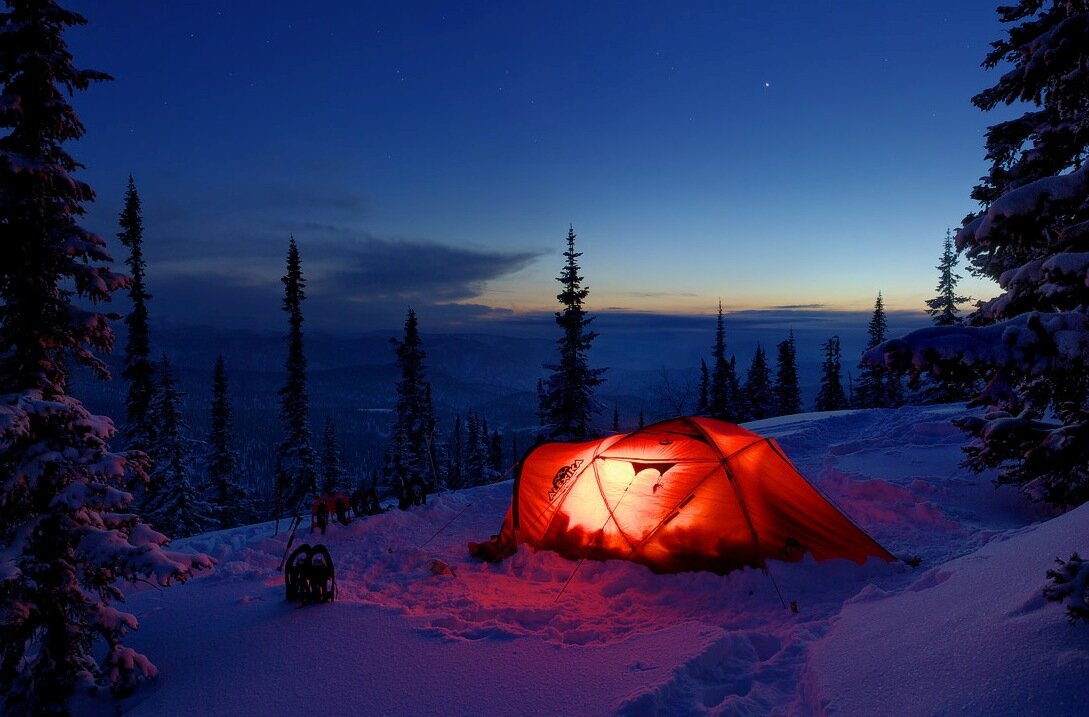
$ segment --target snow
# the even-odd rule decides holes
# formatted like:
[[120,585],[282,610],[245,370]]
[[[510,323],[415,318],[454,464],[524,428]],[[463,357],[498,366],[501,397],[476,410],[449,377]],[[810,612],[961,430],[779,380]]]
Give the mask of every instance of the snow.
[[811,665],[823,683],[822,693],[830,713],[871,714],[874,704],[896,704],[899,716],[963,713],[992,715],[1076,714],[1082,706],[1089,661],[1084,629],[1071,629],[1042,594],[1041,578],[1054,564],[1055,555],[1066,556],[1089,541],[1085,528],[1089,517],[1089,503],[1039,528],[1025,530],[926,572],[906,589],[892,595],[866,595],[845,605],[829,636],[814,649]]
[[1089,164],[1066,174],[1044,177],[1007,192],[990,204],[987,209],[957,232],[957,246],[961,248],[974,245],[988,246],[993,233],[1006,221],[1036,212],[1044,213],[1054,205],[1065,205],[1078,201],[1089,192]]
[[872,560],[861,567],[847,561],[771,563],[768,572],[658,574],[628,562],[574,562],[525,548],[498,565],[475,562],[465,544],[497,532],[510,500],[511,482],[429,497],[427,505],[330,526],[327,536],[300,531],[298,542],[325,542],[334,558],[339,594],[334,603],[302,607],[285,601],[280,563],[287,537],[268,523],[196,536],[170,546],[216,557],[216,569],[170,590],[137,585],[124,605],[141,623],[125,642],[152,659],[159,673],[120,704],[124,715],[290,715],[324,711],[374,715],[691,715],[1074,714],[1089,675],[1089,625],[1068,623],[1064,605],[1044,600],[1045,572],[1074,551],[1089,555],[1089,505],[1055,517],[1011,488],[995,489],[988,480],[959,468],[961,435],[948,421],[966,410],[956,405],[798,415],[747,424],[751,429],[776,438],[801,472],[895,555],[921,558],[921,567]]

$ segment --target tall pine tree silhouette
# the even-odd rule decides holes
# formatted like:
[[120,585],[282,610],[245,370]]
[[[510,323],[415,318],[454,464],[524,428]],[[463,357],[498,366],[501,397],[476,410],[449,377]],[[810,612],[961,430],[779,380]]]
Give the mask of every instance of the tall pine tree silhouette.
[[280,413],[284,434],[277,453],[275,489],[275,506],[277,519],[286,511],[295,511],[306,496],[317,490],[317,457],[312,445],[312,436],[309,421],[309,401],[306,376],[307,364],[304,352],[302,302],[305,298],[305,282],[302,271],[300,255],[295,240],[291,236],[286,263],[286,273],[281,280],[284,286],[283,310],[288,314],[288,352],[285,364],[286,384],[279,389]]
[[706,404],[706,415],[722,420],[736,422],[740,420],[742,411],[740,404],[740,392],[734,364],[726,358],[725,328],[723,308],[721,300],[718,305],[716,324],[715,340],[712,349],[712,363],[710,370]]
[[[898,389],[900,385],[900,377],[889,371],[885,366],[864,362],[859,366],[860,373],[855,392],[856,406],[863,408],[871,408],[890,407],[898,405]],[[869,338],[866,349],[871,349],[885,340],[887,332],[887,321],[881,292],[879,292],[875,301],[873,313],[867,329]]]
[[[887,370],[884,366],[873,366],[864,364],[859,366],[861,370],[855,392],[856,405],[863,408],[880,407],[887,405],[884,395],[884,375]],[[887,327],[884,311],[882,293],[879,291],[868,327],[868,336],[867,349],[875,347],[884,340]]]
[[943,244],[943,251],[937,267],[940,275],[936,289],[937,295],[933,298],[926,301],[927,311],[937,326],[952,326],[960,323],[959,306],[971,300],[970,297],[959,296],[956,291],[957,284],[962,277],[956,273],[957,255],[950,231],[948,229]]
[[145,286],[146,263],[143,257],[143,225],[140,199],[132,176],[130,174],[119,222],[122,229],[118,236],[129,252],[126,262],[131,276],[128,292],[132,307],[125,319],[127,334],[122,375],[128,382],[124,436],[130,449],[146,451],[154,439],[153,427],[150,422],[150,407],[154,396],[156,367],[150,356],[151,346],[147,302],[151,297]]
[[4,555],[0,596],[0,689],[7,716],[67,714],[67,702],[76,689],[128,692],[141,675],[152,676],[156,668],[145,657],[122,643],[136,617],[115,607],[122,597],[119,581],[150,580],[161,586],[189,577],[195,565],[211,566],[207,556],[164,552],[165,538],[129,512],[130,495],[122,490],[128,479],[143,476],[140,458],[112,452],[107,444],[117,433],[109,418],[90,414],[68,391],[69,364],[84,365],[103,378],[109,375],[99,354],[112,348],[113,334],[105,316],[94,308],[128,283],[107,267],[112,260],[102,238],[75,223],[95,193],[72,174],[80,166],[61,145],[83,135],[84,129],[66,96],[108,76],[75,67],[63,37],[65,31],[86,21],[49,0],[23,0],[0,14],[0,126],[7,131],[0,136],[0,339],[0,546]]
[[[956,288],[961,276],[955,272],[958,256],[951,233],[947,228],[941,257],[937,266],[939,277],[935,297],[926,301],[927,310],[937,326],[957,326],[962,324],[962,319],[959,315],[959,305],[971,301],[970,297],[957,295]],[[917,400],[927,403],[945,403],[962,401],[971,397],[981,383],[981,377],[978,372],[963,366],[948,366],[938,374],[926,376],[925,386],[917,393]]]
[[344,468],[337,435],[335,423],[331,417],[326,416],[324,426],[323,439],[321,492],[330,495],[345,491],[347,487],[346,473]]
[[833,336],[821,346],[824,356],[822,363],[820,384],[815,407],[817,411],[830,411],[848,408],[848,400],[842,385],[841,352],[839,336]]
[[777,360],[776,383],[775,389],[778,415],[792,415],[801,411],[801,397],[798,374],[795,338],[791,329],[787,339],[777,344]]
[[400,377],[396,387],[397,395],[394,425],[392,429],[388,452],[394,491],[400,491],[413,482],[436,489],[435,458],[432,452],[436,425],[431,399],[430,388],[426,378],[425,354],[419,332],[416,312],[410,308],[405,319],[403,339],[390,339],[395,348]]
[[215,512],[218,528],[231,528],[248,521],[252,511],[251,502],[246,490],[238,483],[238,457],[235,449],[228,381],[224,360],[221,354],[217,359],[213,373],[213,391],[211,407],[211,424],[208,442],[209,449],[206,464],[208,491]]
[[563,334],[558,341],[559,363],[544,366],[552,371],[545,386],[541,403],[542,413],[546,418],[545,431],[554,440],[576,441],[588,439],[594,435],[592,424],[593,416],[601,410],[594,398],[594,391],[603,381],[604,368],[590,368],[588,354],[596,333],[588,329],[592,319],[583,308],[590,289],[584,286],[577,258],[583,255],[575,250],[576,235],[571,225],[567,239],[566,263],[558,279],[564,289],[556,297],[564,309],[555,314],[555,319]]
[[463,471],[464,467],[464,458],[463,454],[464,446],[462,424],[462,419],[459,413],[455,418],[451,440],[452,444],[449,458],[448,479],[448,487],[455,490],[464,487]]
[[765,349],[758,343],[746,377],[744,389],[745,402],[747,407],[745,414],[749,420],[766,418],[774,415],[778,406],[771,378],[770,368],[767,362]]
[[151,409],[155,439],[148,449],[155,460],[149,474],[149,489],[146,494],[143,509],[148,519],[172,535],[184,537],[207,531],[215,522],[214,510],[198,493],[193,472],[194,443],[188,434],[188,427],[183,418],[181,410],[182,395],[178,389],[168,357],[164,353],[160,360],[156,390]]
[[696,411],[697,415],[708,415],[709,394],[710,380],[709,370],[705,359],[701,359],[699,373],[700,377],[699,382],[697,404]]

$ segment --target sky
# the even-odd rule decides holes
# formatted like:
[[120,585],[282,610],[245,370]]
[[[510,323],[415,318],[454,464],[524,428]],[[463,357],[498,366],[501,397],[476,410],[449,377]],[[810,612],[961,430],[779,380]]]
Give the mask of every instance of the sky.
[[[298,241],[309,297],[304,309],[309,327],[345,332],[397,327],[411,305],[427,331],[489,326],[554,309],[568,226],[574,227],[591,312],[712,314],[721,299],[727,311],[786,309],[829,311],[869,309],[880,290],[889,309],[919,310],[934,291],[942,238],[976,207],[968,193],[985,170],[983,133],[1011,111],[983,113],[969,103],[972,95],[996,82],[1000,71],[980,68],[989,44],[1003,33],[991,2],[858,2],[437,2],[80,2],[69,3],[90,21],[67,37],[77,65],[107,72],[116,79],[96,85],[73,100],[88,134],[70,148],[98,196],[83,224],[113,238],[128,175],[133,174],[143,203],[152,315],[166,322],[280,328],[283,266],[290,236]],[[999,290],[963,270],[962,293],[987,299]]]

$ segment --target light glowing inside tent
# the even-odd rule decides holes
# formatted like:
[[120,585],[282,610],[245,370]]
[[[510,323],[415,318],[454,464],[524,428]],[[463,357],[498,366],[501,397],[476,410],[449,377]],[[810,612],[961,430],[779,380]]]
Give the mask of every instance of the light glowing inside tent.
[[686,417],[655,424],[637,432],[580,444],[544,443],[526,457],[515,485],[516,496],[499,535],[485,544],[474,544],[477,555],[501,557],[511,554],[519,543],[554,550],[574,559],[630,559],[662,571],[705,569],[726,572],[739,566],[762,566],[767,558],[795,561],[808,551],[816,560],[837,557],[863,562],[870,555],[889,560],[893,558],[831,505],[796,471],[775,443],[734,425],[700,417]]

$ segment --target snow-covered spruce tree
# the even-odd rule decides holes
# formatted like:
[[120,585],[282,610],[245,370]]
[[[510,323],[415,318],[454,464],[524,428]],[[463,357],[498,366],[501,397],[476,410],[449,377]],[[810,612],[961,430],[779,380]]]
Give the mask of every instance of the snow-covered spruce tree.
[[962,278],[956,271],[958,256],[951,233],[948,229],[943,244],[943,251],[937,267],[939,274],[939,279],[936,289],[937,295],[933,298],[926,301],[927,311],[937,326],[949,326],[961,324],[959,305],[970,302],[971,298],[958,295],[956,289],[958,282]]
[[410,307],[404,325],[404,334],[401,340],[391,339],[395,349],[400,378],[396,386],[397,400],[394,423],[391,433],[389,448],[392,464],[397,470],[390,478],[397,490],[402,480],[405,485],[417,481],[428,487],[429,492],[437,489],[433,449],[434,434],[436,426],[424,361],[426,354],[423,350],[415,312]]
[[798,375],[795,338],[791,330],[788,338],[777,345],[777,365],[775,390],[778,415],[790,415],[798,413],[802,410],[801,397]]
[[208,442],[209,449],[205,464],[206,468],[208,497],[213,506],[218,528],[231,528],[248,522],[252,517],[252,502],[247,492],[238,482],[238,457],[234,447],[235,439],[232,423],[232,412],[229,397],[228,381],[223,356],[217,357],[213,373],[213,391],[211,407],[211,424]]
[[547,379],[541,401],[542,412],[545,417],[544,431],[552,440],[579,441],[593,437],[594,431],[591,425],[594,414],[602,409],[593,396],[595,388],[604,382],[604,368],[593,369],[589,367],[588,354],[596,334],[588,329],[592,319],[582,307],[590,289],[583,286],[578,259],[583,254],[575,251],[575,234],[572,226],[567,237],[566,263],[558,280],[564,288],[556,297],[564,309],[554,315],[563,333],[558,341],[559,363],[544,366],[552,372]]
[[109,375],[99,353],[111,349],[114,337],[106,316],[92,308],[128,285],[127,278],[112,272],[104,240],[75,223],[94,191],[71,174],[80,166],[61,146],[85,131],[66,96],[108,76],[75,67],[63,37],[65,30],[86,21],[49,0],[9,2],[0,14],[0,221],[0,451],[0,691],[5,715],[67,715],[70,703],[104,687],[124,693],[140,678],[157,672],[147,657],[122,644],[126,633],[137,626],[137,619],[117,606],[124,599],[118,581],[151,580],[163,586],[189,578],[196,567],[211,567],[210,558],[164,551],[168,539],[127,511],[132,499],[124,489],[128,479],[143,476],[143,456],[111,452],[108,443],[117,434],[110,418],[90,414],[68,391],[68,362],[88,367],[102,379]]
[[975,469],[998,468],[998,483],[1019,485],[1028,495],[1065,507],[1089,500],[1089,313],[1089,163],[1089,5],[1085,2],[1051,2],[1024,0],[997,9],[1003,22],[1010,24],[1005,37],[995,42],[983,65],[992,68],[1004,62],[1010,66],[993,86],[976,95],[971,101],[983,110],[1024,102],[1034,106],[1019,117],[992,125],[986,134],[986,155],[992,166],[971,194],[983,207],[966,218],[955,239],[975,274],[996,279],[1004,293],[979,305],[965,326],[932,327],[886,342],[864,354],[866,363],[938,375],[964,365],[987,372],[989,383],[970,404],[986,406],[986,413],[957,421],[974,438],[966,449],[966,464]]
[[188,428],[181,413],[181,398],[168,357],[163,353],[159,366],[157,386],[151,409],[155,439],[149,447],[149,454],[153,460],[143,507],[144,516],[153,523],[172,535],[183,537],[204,532],[216,524],[214,508],[201,497],[194,481],[193,462],[194,444],[188,435]]
[[838,336],[834,336],[820,346],[824,354],[821,369],[820,387],[816,398],[815,411],[831,411],[845,409],[849,406],[842,384],[840,340]]
[[331,417],[326,416],[324,425],[323,442],[323,447],[321,459],[321,492],[330,495],[347,490],[347,475],[344,467],[337,437],[336,427]]
[[295,511],[307,495],[317,490],[317,456],[312,444],[312,437],[309,420],[309,400],[306,383],[307,362],[304,354],[302,302],[305,298],[305,285],[298,248],[292,235],[289,244],[286,265],[286,274],[280,279],[285,287],[282,307],[288,316],[288,352],[285,364],[287,382],[278,391],[280,399],[280,413],[284,434],[277,452],[274,502],[277,520],[285,511]]
[[130,275],[128,293],[132,307],[124,320],[127,330],[122,376],[129,382],[126,400],[126,420],[123,433],[128,449],[146,451],[154,438],[149,409],[155,392],[155,364],[150,355],[151,349],[147,302],[151,297],[145,286],[146,263],[143,257],[143,225],[140,200],[132,175],[128,179],[123,209],[118,220],[122,230],[117,235],[129,252],[126,262]]
[[710,370],[706,404],[706,415],[725,421],[736,422],[744,420],[741,394],[734,364],[726,358],[725,325],[721,300],[718,305],[715,338],[712,349],[712,363]]
[[777,405],[769,367],[763,346],[758,343],[748,371],[744,388],[744,394],[747,407],[746,414],[752,420],[756,420],[769,417],[775,414]]

